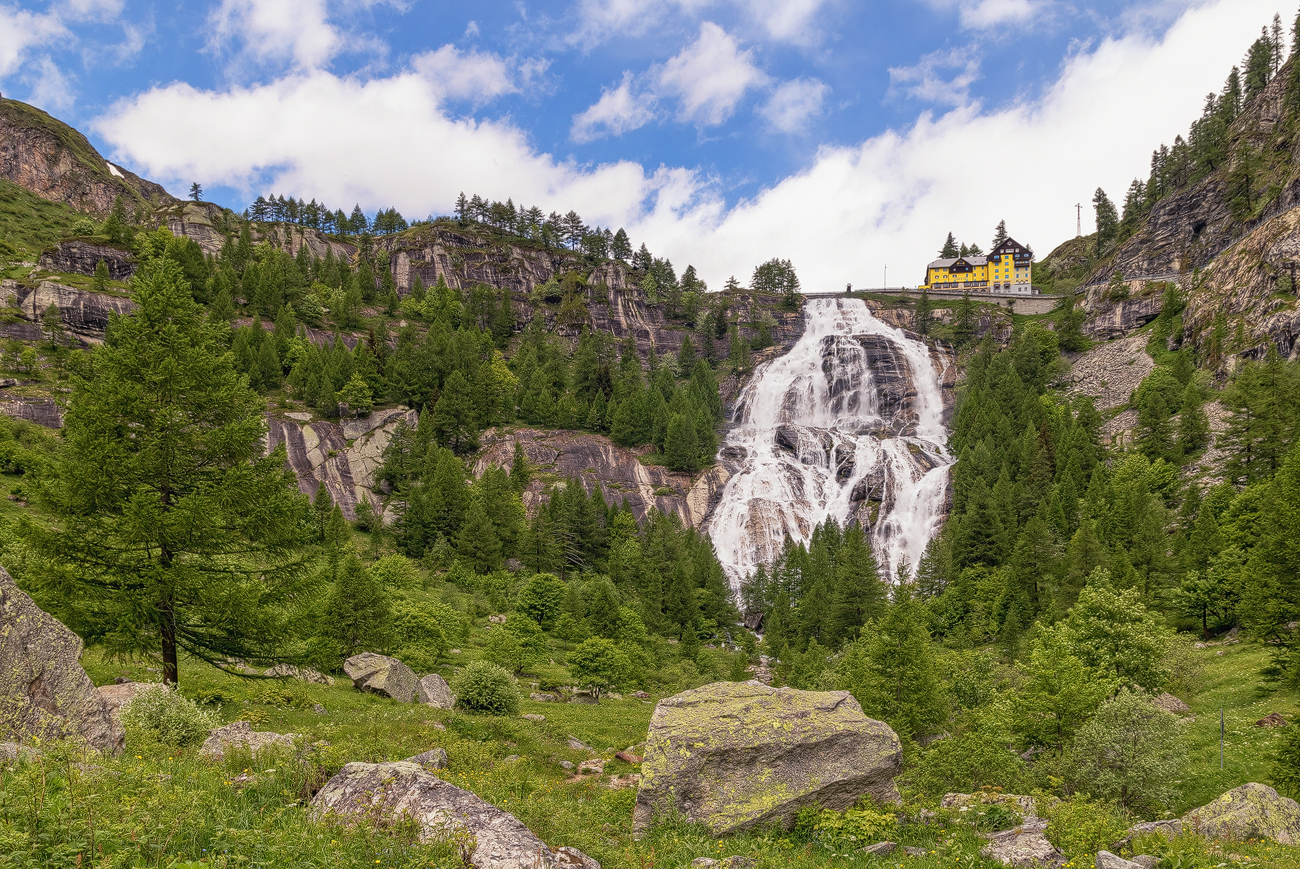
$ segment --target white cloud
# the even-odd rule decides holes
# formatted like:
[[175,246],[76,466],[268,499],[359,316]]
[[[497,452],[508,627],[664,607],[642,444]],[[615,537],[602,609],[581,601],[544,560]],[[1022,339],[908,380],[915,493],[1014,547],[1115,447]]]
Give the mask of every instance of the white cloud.
[[28,98],[29,102],[47,110],[63,110],[72,106],[75,101],[75,92],[72,80],[62,72],[49,56],[44,56],[24,75],[24,82],[30,85],[32,89]]
[[749,90],[767,84],[768,76],[752,62],[750,50],[740,51],[735,38],[713,22],[703,22],[698,39],[665,63],[657,74],[657,89],[660,93],[678,96],[680,100],[679,119],[706,125],[718,125],[731,116],[737,104]]
[[59,16],[54,13],[34,13],[11,5],[0,5],[0,79],[18,69],[29,49],[39,47],[60,39],[71,38]]
[[242,43],[242,54],[256,61],[289,61],[299,68],[308,69],[325,65],[343,49],[344,41],[339,31],[329,23],[325,0],[222,0],[222,4],[209,15],[209,23],[212,33],[210,48],[221,48],[233,41]]
[[121,13],[125,0],[63,0],[55,6],[60,10],[66,12],[69,18],[91,20],[113,20]]
[[1022,24],[1041,17],[1051,9],[1054,0],[926,0],[927,4],[939,9],[956,11],[961,27],[967,29],[984,30],[1007,24]]
[[656,98],[650,93],[633,93],[634,77],[630,71],[626,71],[619,86],[612,89],[603,89],[601,99],[574,118],[570,134],[574,142],[585,143],[610,135],[619,135],[640,128],[654,118]]
[[614,224],[638,213],[645,198],[680,173],[661,172],[649,177],[636,163],[622,162],[591,167],[562,162],[533,150],[526,135],[511,123],[449,118],[440,108],[442,87],[414,69],[366,82],[317,70],[295,73],[268,84],[211,91],[176,82],[115,103],[92,127],[116,149],[117,160],[179,190],[195,179],[207,185],[226,184],[254,193],[273,191],[320,198],[337,208],[357,202],[368,208],[394,206],[411,216],[448,210],[460,190],[565,211],[576,208],[588,221]]
[[951,48],[926,54],[915,66],[890,68],[890,94],[902,92],[910,97],[941,105],[956,106],[968,101],[970,85],[979,78],[979,57],[973,57],[970,49]]
[[499,96],[517,91],[506,62],[497,56],[486,52],[469,51],[463,52],[449,43],[434,51],[417,56],[413,63],[415,71],[429,80],[438,93],[440,102],[446,100],[482,103]]
[[758,30],[773,40],[804,45],[816,43],[821,33],[814,23],[817,14],[829,0],[580,0],[575,12],[579,24],[569,38],[571,44],[589,47],[617,36],[641,36],[675,18],[693,22],[714,10],[733,10],[739,13],[748,30]]
[[783,84],[774,91],[768,102],[758,109],[759,114],[765,118],[778,130],[788,133],[799,131],[813,118],[822,113],[825,99],[831,90],[826,84],[814,78],[799,78]]

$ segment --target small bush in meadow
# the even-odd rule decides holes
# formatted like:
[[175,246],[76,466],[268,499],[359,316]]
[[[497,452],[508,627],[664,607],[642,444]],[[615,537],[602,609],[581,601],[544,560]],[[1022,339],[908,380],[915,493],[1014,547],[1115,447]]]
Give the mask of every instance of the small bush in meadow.
[[1045,795],[1037,795],[1038,813],[1050,822],[1045,836],[1069,858],[1089,859],[1099,850],[1113,848],[1115,843],[1124,837],[1129,823],[1116,805],[1110,802],[1093,800],[1081,794],[1076,794],[1067,800],[1057,801]]
[[134,744],[156,743],[170,747],[178,747],[202,741],[217,723],[215,716],[201,708],[193,701],[159,682],[144,687],[121,710],[121,720],[129,740]]
[[458,699],[458,704],[469,710],[494,715],[512,715],[518,712],[519,696],[515,681],[507,671],[492,663],[480,660],[472,662],[453,680],[452,687]]

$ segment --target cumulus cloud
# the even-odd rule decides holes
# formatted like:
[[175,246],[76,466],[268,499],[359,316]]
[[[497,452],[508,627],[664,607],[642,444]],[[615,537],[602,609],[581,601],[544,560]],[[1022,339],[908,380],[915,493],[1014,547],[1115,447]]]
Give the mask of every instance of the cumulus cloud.
[[980,58],[972,57],[969,49],[952,48],[928,53],[914,66],[889,68],[891,95],[900,93],[927,102],[951,106],[960,105],[968,100],[970,87],[979,77]]
[[71,38],[59,15],[53,12],[45,13],[36,13],[10,5],[0,5],[0,79],[18,69],[29,50],[48,44],[56,40]]
[[572,140],[583,144],[608,135],[616,136],[640,128],[654,118],[656,100],[653,94],[643,92],[634,94],[634,77],[630,71],[625,71],[621,82],[617,87],[603,90],[601,98],[594,104],[574,118],[570,133]]
[[413,64],[415,71],[427,79],[439,95],[440,100],[465,101],[481,103],[517,90],[507,63],[499,57],[488,52],[462,51],[450,44],[416,57]]
[[800,78],[785,83],[777,88],[766,103],[758,109],[759,114],[781,132],[791,133],[803,129],[809,121],[822,113],[825,100],[831,89],[826,84],[815,78]]
[[705,22],[701,26],[698,39],[664,64],[657,77],[660,92],[680,97],[679,119],[707,125],[718,125],[731,116],[737,104],[750,89],[767,83],[769,77],[752,62],[752,50],[740,50],[736,40],[721,27],[711,22]]
[[242,45],[241,54],[259,62],[274,61],[288,61],[300,68],[313,68],[325,65],[342,50],[344,42],[342,35],[329,21],[325,0],[222,0],[221,4],[208,16],[212,34],[208,45],[212,49],[220,49],[236,41]]
[[49,56],[42,56],[28,71],[23,80],[32,88],[27,101],[47,110],[65,110],[75,103],[75,91],[72,79],[61,70]]

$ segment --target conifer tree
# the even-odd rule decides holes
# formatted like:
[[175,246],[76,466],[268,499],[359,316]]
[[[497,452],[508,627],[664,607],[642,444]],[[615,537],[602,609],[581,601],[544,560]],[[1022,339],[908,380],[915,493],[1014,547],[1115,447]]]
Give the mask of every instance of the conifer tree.
[[468,381],[460,370],[455,370],[444,384],[442,393],[434,407],[432,421],[438,441],[459,455],[477,449],[475,413]]
[[223,328],[212,324],[193,301],[178,264],[162,257],[146,263],[133,280],[134,312],[111,322],[103,345],[73,373],[73,387],[63,431],[65,444],[58,470],[43,482],[39,493],[50,525],[24,524],[22,531],[57,577],[69,608],[64,619],[84,636],[102,639],[122,653],[149,652],[161,656],[164,682],[175,684],[180,650],[225,668],[228,658],[270,662],[280,657],[305,580],[300,559],[306,507],[280,448],[263,456],[264,402],[243,383],[223,345]]
[[1194,383],[1188,383],[1183,399],[1177,437],[1178,446],[1184,455],[1192,455],[1202,450],[1209,444],[1210,436],[1209,422],[1203,407],[1200,391]]
[[344,560],[326,603],[320,631],[336,648],[335,666],[341,665],[342,660],[363,651],[384,651],[390,640],[390,606],[384,592],[355,554],[349,554]]
[[457,557],[468,566],[479,573],[486,574],[498,569],[501,564],[501,545],[492,521],[488,515],[481,498],[472,498],[457,540]]
[[938,254],[939,259],[951,259],[959,256],[959,248],[953,233],[949,232],[945,241]]

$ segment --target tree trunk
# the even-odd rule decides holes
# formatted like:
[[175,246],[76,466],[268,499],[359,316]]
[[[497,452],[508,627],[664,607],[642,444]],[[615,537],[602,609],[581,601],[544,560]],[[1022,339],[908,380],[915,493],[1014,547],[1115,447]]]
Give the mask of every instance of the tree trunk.
[[169,602],[160,606],[161,621],[160,628],[161,651],[163,667],[163,680],[165,685],[174,686],[178,684],[178,661],[174,612]]

